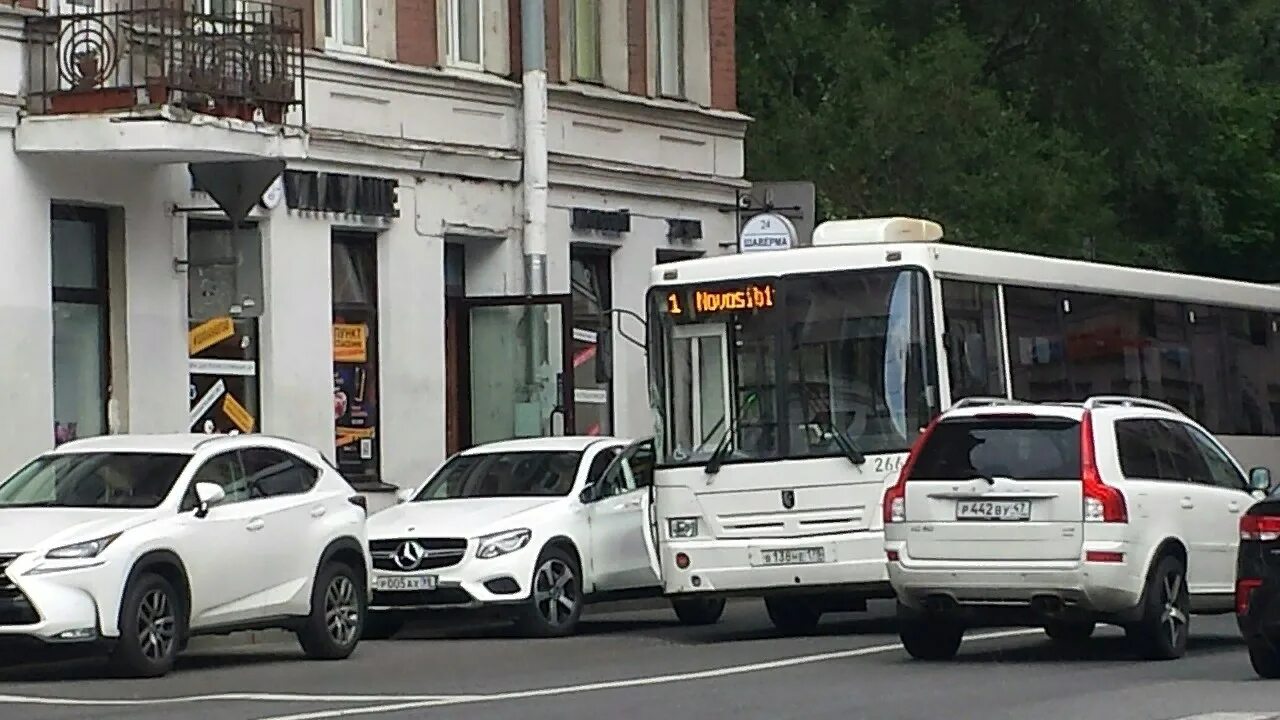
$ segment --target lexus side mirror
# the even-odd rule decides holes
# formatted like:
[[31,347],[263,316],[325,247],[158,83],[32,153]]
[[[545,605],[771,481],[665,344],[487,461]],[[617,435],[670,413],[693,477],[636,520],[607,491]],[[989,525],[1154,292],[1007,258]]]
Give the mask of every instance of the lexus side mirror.
[[1271,475],[1269,469],[1265,467],[1255,467],[1250,470],[1249,477],[1249,488],[1253,491],[1267,492],[1271,489],[1272,481]]
[[408,487],[405,488],[401,488],[395,492],[397,503],[406,503],[411,501],[416,494],[416,488]]
[[598,498],[601,485],[597,483],[592,485],[589,485],[583,489],[579,495],[580,501],[584,504],[589,504],[595,502]]
[[225,498],[225,491],[219,484],[204,482],[200,482],[195,484],[195,493],[197,498],[198,504],[196,515],[202,518],[208,514],[210,507],[222,502]]

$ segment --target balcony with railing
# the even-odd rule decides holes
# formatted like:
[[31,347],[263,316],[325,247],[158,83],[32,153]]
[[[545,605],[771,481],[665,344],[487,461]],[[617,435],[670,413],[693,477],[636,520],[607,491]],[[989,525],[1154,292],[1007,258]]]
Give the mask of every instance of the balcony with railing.
[[[51,0],[60,4],[26,21],[27,73],[26,132],[18,138],[19,150],[35,152],[151,151],[164,161],[190,161],[192,152],[205,159],[294,155],[304,147],[306,122],[304,28],[306,18],[300,6],[252,0]],[[91,135],[102,131],[106,145],[65,136],[69,127],[82,127]],[[121,134],[134,137],[120,145]]]

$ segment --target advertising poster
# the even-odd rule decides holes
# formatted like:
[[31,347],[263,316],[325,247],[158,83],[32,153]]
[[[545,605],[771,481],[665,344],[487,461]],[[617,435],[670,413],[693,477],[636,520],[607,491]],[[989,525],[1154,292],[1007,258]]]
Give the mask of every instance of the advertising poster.
[[254,320],[234,320],[227,316],[189,324],[189,371],[190,431],[209,434],[248,433],[255,431],[258,399],[258,378],[256,324]]
[[335,322],[333,326],[334,360],[334,405],[336,454],[338,467],[350,480],[377,480],[377,376],[370,357],[370,334],[368,325],[363,323]]

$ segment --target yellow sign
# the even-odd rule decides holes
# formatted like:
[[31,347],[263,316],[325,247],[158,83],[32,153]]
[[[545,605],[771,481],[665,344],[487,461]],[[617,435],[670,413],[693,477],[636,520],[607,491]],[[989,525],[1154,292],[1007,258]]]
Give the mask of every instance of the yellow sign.
[[228,392],[223,398],[222,409],[224,413],[233,424],[243,433],[248,433],[252,432],[255,424],[255,419],[244,406],[240,403]]
[[219,317],[207,321],[189,330],[189,355],[194,356],[203,351],[234,336],[235,332],[234,323],[230,317]]
[[334,323],[333,331],[334,360],[338,362],[363,363],[367,361],[368,326],[361,324],[344,324]]

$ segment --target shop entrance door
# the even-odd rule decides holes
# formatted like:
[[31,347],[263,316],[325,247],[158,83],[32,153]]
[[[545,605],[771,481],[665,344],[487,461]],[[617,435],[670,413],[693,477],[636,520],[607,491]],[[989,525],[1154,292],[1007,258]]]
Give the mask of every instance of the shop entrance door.
[[572,337],[570,331],[571,296],[566,294],[522,297],[471,297],[461,301],[465,304],[470,421],[465,445],[470,446],[504,439],[574,434],[574,420],[572,364],[566,360],[572,353]]

